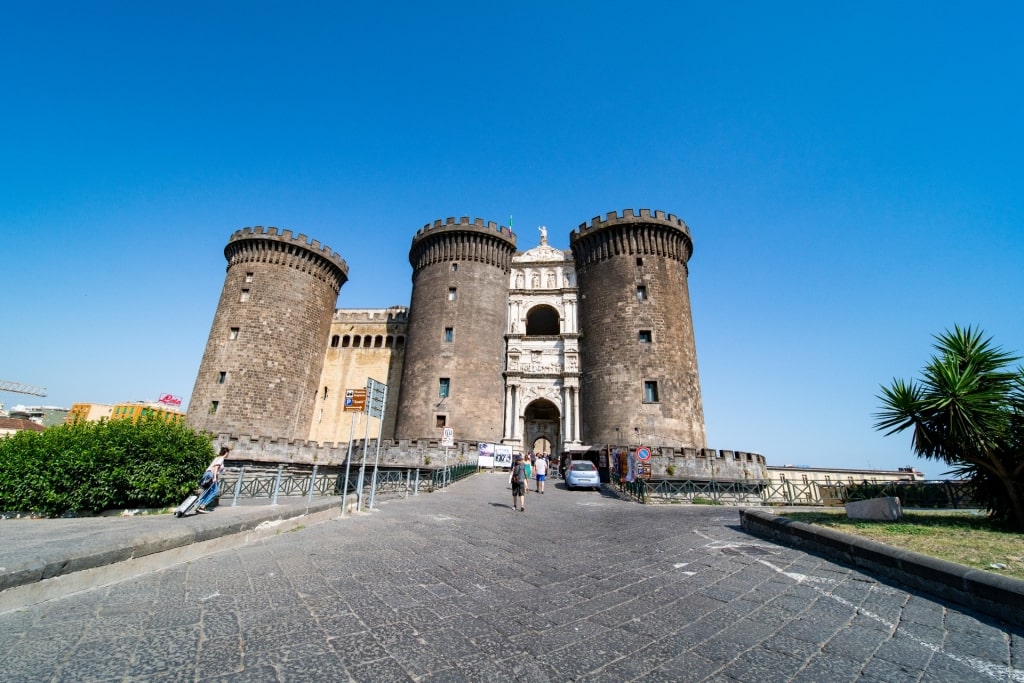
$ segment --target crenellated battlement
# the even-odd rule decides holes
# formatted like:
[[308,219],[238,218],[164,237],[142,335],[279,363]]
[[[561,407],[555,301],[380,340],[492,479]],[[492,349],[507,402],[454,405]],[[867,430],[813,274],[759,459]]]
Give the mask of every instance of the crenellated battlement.
[[408,322],[408,308],[403,306],[393,306],[385,309],[336,309],[333,315],[333,322],[361,323]]
[[337,252],[302,233],[295,235],[288,229],[279,230],[275,227],[252,226],[238,230],[231,235],[228,241],[227,251],[233,243],[243,240],[250,240],[257,239],[268,240],[298,247],[315,253],[333,264],[347,275],[348,271],[348,265]]
[[413,244],[427,236],[434,234],[440,231],[457,230],[501,235],[514,245],[516,241],[515,234],[508,227],[500,226],[494,221],[485,221],[481,218],[476,218],[471,221],[467,215],[459,218],[449,217],[443,221],[439,219],[427,224],[414,235]]
[[693,252],[692,238],[688,227],[684,221],[673,214],[658,211],[625,209],[620,216],[615,212],[607,213],[603,219],[599,216],[592,219],[591,224],[584,223],[570,233],[570,246],[578,268],[585,269],[597,263],[616,256],[632,255],[664,257],[686,263]]
[[655,210],[652,215],[651,210],[642,208],[638,213],[631,209],[623,209],[621,216],[615,211],[607,213],[603,219],[599,216],[594,217],[590,223],[581,223],[578,228],[579,233],[606,228],[610,226],[619,224],[654,223],[661,223],[682,229],[689,234],[689,229],[685,222],[673,214],[669,214],[660,210]]

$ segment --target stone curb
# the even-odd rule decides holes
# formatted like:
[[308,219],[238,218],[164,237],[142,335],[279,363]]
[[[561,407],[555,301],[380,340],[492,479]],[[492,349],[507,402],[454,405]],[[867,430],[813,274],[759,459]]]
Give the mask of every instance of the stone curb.
[[986,572],[955,563],[900,549],[876,541],[789,519],[764,510],[740,509],[741,526],[748,533],[850,565],[862,568],[907,586],[973,609],[1017,626],[1024,626],[1024,581]]
[[234,508],[230,514],[207,515],[195,520],[197,524],[97,539],[96,543],[70,551],[57,544],[46,546],[12,566],[0,567],[0,613],[106,585],[137,575],[201,557],[210,553],[247,544],[266,536],[332,519],[341,515],[340,499],[326,499],[311,503]]

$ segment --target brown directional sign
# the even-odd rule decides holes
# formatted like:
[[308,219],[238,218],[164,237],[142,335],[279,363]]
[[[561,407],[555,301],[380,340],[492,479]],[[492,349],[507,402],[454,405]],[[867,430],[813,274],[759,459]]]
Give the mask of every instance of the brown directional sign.
[[366,389],[346,389],[345,394],[344,407],[344,411],[349,412],[364,412],[366,407],[366,401],[367,393]]

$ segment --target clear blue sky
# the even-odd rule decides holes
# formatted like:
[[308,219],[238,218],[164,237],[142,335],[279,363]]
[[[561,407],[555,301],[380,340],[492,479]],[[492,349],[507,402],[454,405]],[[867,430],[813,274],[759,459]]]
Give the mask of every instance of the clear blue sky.
[[0,392],[6,406],[152,400],[167,392],[189,398],[224,277],[223,248],[232,231],[257,224],[306,233],[337,250],[351,267],[338,307],[359,308],[409,304],[411,274],[407,253],[414,232],[434,219],[467,215],[506,224],[511,214],[522,250],[536,245],[543,224],[554,247],[567,248],[570,230],[593,217],[626,208],[664,209],[687,220],[694,238],[690,285],[709,446],[760,452],[773,464],[890,468],[911,464],[936,477],[946,468],[911,456],[909,435],[884,437],[872,428],[880,384],[918,375],[931,353],[932,336],[956,324],[979,326],[1007,350],[1024,352],[1024,44],[1020,3],[605,2],[426,3],[244,2],[42,2],[6,4],[0,24],[0,223],[3,299],[0,333],[0,378],[47,387],[46,399]]

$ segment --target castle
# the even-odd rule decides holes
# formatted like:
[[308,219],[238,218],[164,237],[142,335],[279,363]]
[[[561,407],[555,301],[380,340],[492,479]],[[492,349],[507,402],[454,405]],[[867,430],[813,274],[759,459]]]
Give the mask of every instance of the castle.
[[[234,232],[225,248],[226,276],[187,412],[187,422],[235,448],[235,457],[271,462],[339,464],[353,440],[375,439],[387,465],[421,465],[444,452],[440,439],[447,428],[455,433],[454,456],[473,459],[479,443],[502,444],[516,450],[589,457],[648,446],[655,473],[710,479],[764,479],[766,461],[758,454],[707,449],[688,285],[688,263],[693,251],[690,229],[681,219],[661,211],[627,209],[596,218],[572,231],[567,252],[549,246],[545,227],[536,247],[518,252],[516,235],[508,228],[481,219],[451,218],[426,225],[413,236],[409,257],[412,268],[411,304],[383,309],[336,309],[337,298],[348,277],[348,265],[337,253],[302,234],[255,226]],[[346,401],[371,378],[386,386],[385,410],[379,421],[346,409]]]

